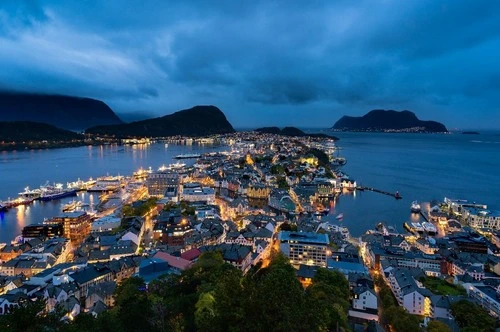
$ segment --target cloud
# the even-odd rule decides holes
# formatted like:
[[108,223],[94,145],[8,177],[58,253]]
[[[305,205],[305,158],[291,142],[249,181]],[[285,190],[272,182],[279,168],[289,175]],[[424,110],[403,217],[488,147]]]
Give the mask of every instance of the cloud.
[[174,2],[154,1],[75,1],[5,1],[0,6],[0,89],[83,95],[102,99],[119,113],[146,110],[160,115],[197,104],[215,104],[220,106],[235,124],[278,124],[286,118],[287,124],[324,126],[326,117],[332,123],[343,114],[362,114],[373,108],[412,109],[421,117],[444,121],[453,126],[471,125],[469,115],[472,110],[493,116],[498,114],[500,65],[494,56],[500,52],[500,3],[480,0],[473,2],[462,0],[447,3],[425,0],[412,2],[391,0],[379,1],[321,1],[308,4],[301,1],[258,1],[250,3]]

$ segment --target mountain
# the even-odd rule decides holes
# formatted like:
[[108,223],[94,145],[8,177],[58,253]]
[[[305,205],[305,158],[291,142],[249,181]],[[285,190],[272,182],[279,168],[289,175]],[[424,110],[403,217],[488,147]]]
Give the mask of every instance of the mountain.
[[43,122],[58,127],[71,130],[82,130],[91,126],[101,125],[118,124],[122,122],[112,110],[102,101],[89,98],[57,95],[48,95],[25,93],[0,92],[0,118],[3,121],[22,121]]
[[83,140],[84,136],[71,131],[62,129],[43,123],[24,121],[13,122],[1,121],[0,124],[0,142],[17,142],[40,141],[46,140],[47,141],[60,141]]
[[280,135],[284,136],[297,137],[307,136],[317,138],[328,138],[338,140],[338,138],[334,136],[321,133],[307,133],[295,127],[285,127],[281,129],[277,127],[264,127],[253,130],[260,133]]
[[435,121],[420,121],[414,113],[406,110],[401,112],[390,110],[373,110],[361,117],[344,116],[335,123],[332,129],[347,131],[398,131],[421,132],[449,132],[444,125]]
[[145,120],[133,122],[126,124],[91,127],[85,131],[88,133],[121,137],[162,137],[179,135],[190,136],[201,136],[213,134],[231,133],[235,131],[231,124],[227,120],[223,112],[218,108],[214,106],[196,106],[189,109],[179,111],[172,114],[161,117]]

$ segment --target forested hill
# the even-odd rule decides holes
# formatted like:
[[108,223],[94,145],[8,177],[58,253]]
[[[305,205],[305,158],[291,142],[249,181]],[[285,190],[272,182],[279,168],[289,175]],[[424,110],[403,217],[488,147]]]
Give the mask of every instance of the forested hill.
[[61,141],[82,140],[85,136],[74,132],[62,129],[56,127],[48,124],[35,122],[23,121],[10,122],[6,121],[0,121],[0,142],[15,142],[17,143],[31,141]]
[[132,122],[127,124],[104,126],[99,126],[90,128],[85,132],[95,134],[119,137],[162,137],[179,135],[190,136],[201,136],[215,134],[233,133],[235,130],[226,118],[223,112],[218,108],[214,106],[196,106],[189,109],[179,111],[175,113],[161,117],[145,120]]
[[373,110],[361,117],[344,116],[335,123],[332,129],[347,131],[398,131],[421,132],[447,132],[446,127],[441,123],[434,121],[425,121],[419,120],[415,114],[409,111],[377,110]]
[[22,93],[0,92],[0,119],[3,121],[26,121],[46,123],[61,128],[72,130],[83,130],[92,126],[101,125],[120,124],[122,122],[109,106],[100,100],[70,96],[33,94],[29,93]]

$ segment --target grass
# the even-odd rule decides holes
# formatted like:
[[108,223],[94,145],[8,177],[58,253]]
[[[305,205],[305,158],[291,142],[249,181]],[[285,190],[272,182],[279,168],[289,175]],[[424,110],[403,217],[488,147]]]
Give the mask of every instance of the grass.
[[464,288],[460,286],[451,284],[444,280],[434,277],[427,277],[425,278],[421,278],[420,282],[421,281],[425,287],[435,294],[440,295],[450,295],[454,296],[461,295],[466,295],[466,292]]

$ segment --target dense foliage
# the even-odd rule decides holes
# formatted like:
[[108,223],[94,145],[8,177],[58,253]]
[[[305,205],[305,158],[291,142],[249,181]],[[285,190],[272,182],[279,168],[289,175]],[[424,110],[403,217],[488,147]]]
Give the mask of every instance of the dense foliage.
[[84,140],[84,136],[68,130],[60,129],[48,124],[36,122],[19,121],[19,122],[2,122],[0,124],[0,142],[18,142],[16,143],[33,141],[40,142],[38,141],[59,142],[69,142],[75,140],[81,141]]
[[96,318],[86,314],[81,314],[70,324],[53,324],[54,319],[47,316],[37,316],[36,312],[40,311],[41,307],[34,307],[28,311],[23,308],[3,317],[0,325],[13,327],[4,331],[13,331],[19,328],[28,328],[29,324],[13,321],[21,319],[36,322],[35,330],[86,331],[326,331],[347,328],[347,311],[349,304],[349,290],[347,281],[342,274],[324,269],[319,269],[312,285],[304,290],[295,275],[296,271],[283,255],[276,255],[267,267],[256,266],[244,276],[239,270],[223,261],[219,252],[204,253],[195,265],[180,275],[168,275],[149,284],[146,288],[142,279],[136,277],[125,280],[116,290],[116,306],[110,310],[101,314]]
[[461,331],[482,331],[486,332],[495,330],[496,321],[493,317],[489,316],[487,312],[479,306],[469,301],[465,300],[461,300],[451,305],[452,314],[459,326],[461,327]]
[[155,207],[157,200],[158,202],[157,198],[151,197],[137,205],[135,207],[129,204],[123,206],[122,209],[122,213],[124,217],[139,216],[143,216],[152,210]]

